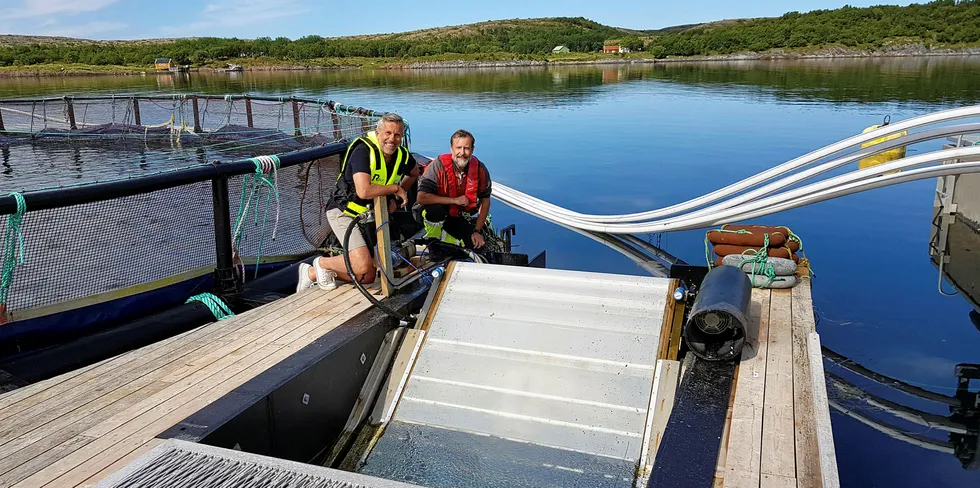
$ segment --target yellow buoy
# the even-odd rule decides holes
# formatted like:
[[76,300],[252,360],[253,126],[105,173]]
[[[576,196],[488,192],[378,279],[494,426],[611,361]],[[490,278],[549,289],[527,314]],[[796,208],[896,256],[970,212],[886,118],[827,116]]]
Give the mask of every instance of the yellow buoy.
[[[871,156],[864,158],[859,161],[859,168],[862,169],[875,166],[902,158],[906,157],[906,147],[902,146]],[[861,148],[865,148],[907,135],[907,131],[900,131],[868,142],[861,145]],[[866,133],[877,129],[888,124],[887,123],[879,125],[873,125],[864,129],[862,133]]]

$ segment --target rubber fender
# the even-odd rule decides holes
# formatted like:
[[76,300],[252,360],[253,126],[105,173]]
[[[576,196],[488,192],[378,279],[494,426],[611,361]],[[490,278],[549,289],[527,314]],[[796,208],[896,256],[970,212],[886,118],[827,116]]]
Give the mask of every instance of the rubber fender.
[[[794,252],[798,251],[800,247],[800,242],[788,238],[794,234],[787,226],[772,226],[741,224],[724,224],[721,229],[727,231],[733,231],[746,230],[759,237],[753,237],[753,244],[740,244],[737,242],[716,242],[712,241],[709,235],[709,242],[717,244],[723,244],[744,245],[757,248],[762,246],[765,242],[763,237],[766,233],[770,235],[770,247],[778,247],[785,246],[790,248]],[[741,235],[745,236],[748,234],[735,234],[732,232],[718,232],[718,234]],[[778,242],[781,237],[782,242]]]
[[[772,265],[774,273],[778,276],[796,276],[798,266],[796,262],[790,259],[769,257],[766,262]],[[743,262],[748,258],[740,255],[728,255],[721,258],[723,266],[730,266],[738,268],[741,262],[741,270],[747,273],[751,273],[754,266],[758,274],[759,263],[755,262]]]
[[682,331],[682,335],[691,352],[700,358],[710,361],[731,361],[739,358],[745,341],[745,329],[748,325],[749,307],[751,296],[751,283],[747,275],[735,267],[721,266],[709,271],[702,282],[696,298]]
[[[868,168],[906,157],[906,148],[904,147],[895,148],[860,160],[859,165],[860,169]],[[901,131],[862,144],[860,148],[866,148],[893,139],[908,135],[908,131]],[[881,127],[881,125],[873,125],[864,129],[862,133],[866,133]],[[891,173],[897,173],[898,171],[888,172]]]
[[765,237],[767,234],[769,238],[768,242],[770,247],[779,247],[785,244],[787,235],[779,231],[769,230],[775,228],[762,228],[762,226],[740,226],[745,229],[732,229],[735,230],[744,230],[748,233],[725,232],[726,228],[723,225],[722,230],[712,230],[707,232],[706,236],[709,242],[716,245],[723,244],[753,247],[757,248],[766,244]]
[[[755,254],[750,251],[756,251],[760,248],[755,248],[747,246],[742,246],[726,245],[721,245],[713,246],[714,253],[719,256],[725,256],[735,254],[739,255],[744,253],[747,254]],[[773,248],[769,248],[767,254],[771,257],[776,257],[790,259],[799,262],[799,257],[788,248],[784,246],[785,247]]]
[[777,289],[784,289],[793,288],[799,281],[796,276],[776,276],[770,284],[768,276],[756,274],[755,276],[748,275],[754,288]]

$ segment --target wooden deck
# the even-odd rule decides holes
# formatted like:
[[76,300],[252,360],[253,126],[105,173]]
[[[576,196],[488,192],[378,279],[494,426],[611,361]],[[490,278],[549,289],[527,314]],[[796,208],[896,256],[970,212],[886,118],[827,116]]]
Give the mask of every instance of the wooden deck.
[[315,289],[283,299],[220,322],[210,324],[146,347],[0,396],[0,487],[56,487],[91,486],[161,442],[154,437],[294,353],[371,306],[353,286],[346,285],[327,293]]
[[825,384],[819,338],[816,333],[809,278],[791,290],[752,290],[751,321],[741,361],[736,372],[730,409],[730,416],[722,442],[714,486],[727,488],[762,487],[839,487],[839,482]]

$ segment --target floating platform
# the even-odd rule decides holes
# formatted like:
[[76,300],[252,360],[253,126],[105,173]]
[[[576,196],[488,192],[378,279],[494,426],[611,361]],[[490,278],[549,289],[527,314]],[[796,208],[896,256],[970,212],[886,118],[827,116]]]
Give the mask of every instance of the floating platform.
[[56,487],[91,486],[162,442],[157,436],[189,416],[220,399],[372,306],[356,288],[346,284],[328,293],[315,289],[282,299],[225,320],[204,326],[155,344],[4,394],[0,398],[0,487]]
[[[428,294],[417,323],[392,342],[394,325],[364,325],[365,316],[380,315],[356,289],[346,285],[328,293],[312,290],[52,379],[0,395],[0,486],[116,486],[133,476],[153,481],[146,470],[164,463],[177,475],[220,475],[198,453],[254,467],[268,477],[310,475],[324,486],[510,486],[644,486],[659,463],[685,456],[675,439],[686,387],[695,365],[678,359],[685,304],[670,297],[678,280],[454,262]],[[814,321],[808,278],[792,290],[753,290],[746,344],[738,367],[729,365],[714,438],[700,443],[712,456],[688,461],[707,472],[705,487],[839,486],[819,343]],[[341,333],[371,336],[349,352],[339,353],[339,340],[323,342]],[[311,411],[324,398],[345,413],[341,419]],[[296,465],[276,458],[341,466],[354,473]],[[295,447],[307,443],[305,429],[325,440],[317,449]],[[174,452],[196,458],[195,462],[175,463]],[[316,369],[311,364],[339,358],[341,362]],[[186,445],[168,439],[200,443],[200,452]],[[305,374],[301,389],[290,381]],[[669,486],[691,486],[679,478]]]

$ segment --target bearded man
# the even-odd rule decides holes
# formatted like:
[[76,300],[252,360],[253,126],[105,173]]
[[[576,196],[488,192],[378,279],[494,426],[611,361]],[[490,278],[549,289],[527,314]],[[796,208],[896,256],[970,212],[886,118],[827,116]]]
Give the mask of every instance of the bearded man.
[[486,225],[490,207],[491,185],[490,176],[485,165],[473,156],[475,138],[470,132],[461,129],[455,132],[450,139],[450,153],[441,155],[430,163],[419,181],[417,201],[424,209],[423,214],[426,236],[439,239],[444,237],[444,233],[464,243],[467,248],[479,249],[485,245],[485,239],[481,234]]

